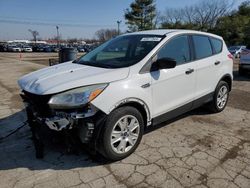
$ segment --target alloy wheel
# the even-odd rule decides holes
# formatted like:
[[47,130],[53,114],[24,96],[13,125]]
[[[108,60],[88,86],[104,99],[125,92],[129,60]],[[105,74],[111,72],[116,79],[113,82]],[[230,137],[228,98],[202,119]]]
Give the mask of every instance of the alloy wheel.
[[127,152],[131,150],[136,143],[138,139],[140,132],[140,127],[139,122],[136,117],[135,117],[131,115],[128,115],[121,117],[115,124],[111,133],[111,146],[113,151],[119,154],[127,153]]
[[220,89],[217,96],[217,106],[219,109],[223,109],[225,106],[227,102],[228,94],[228,90],[226,86],[224,84]]

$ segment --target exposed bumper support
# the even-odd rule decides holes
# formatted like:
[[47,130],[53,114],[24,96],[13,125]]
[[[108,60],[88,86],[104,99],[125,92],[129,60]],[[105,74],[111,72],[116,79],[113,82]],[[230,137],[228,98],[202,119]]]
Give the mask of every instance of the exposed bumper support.
[[36,113],[33,112],[34,121],[36,121],[40,124],[44,124],[48,126],[51,129],[57,131],[61,131],[64,129],[71,129],[78,124],[79,120],[93,116],[94,116],[97,111],[96,109],[90,109],[92,110],[86,113],[71,113],[59,112],[55,112],[55,116],[48,118],[44,118],[38,117]]
[[61,118],[56,117],[52,118],[49,118],[51,119],[47,118],[45,120],[45,124],[51,129],[56,131],[60,131],[68,127],[72,127],[69,125],[73,124],[67,119],[65,118]]

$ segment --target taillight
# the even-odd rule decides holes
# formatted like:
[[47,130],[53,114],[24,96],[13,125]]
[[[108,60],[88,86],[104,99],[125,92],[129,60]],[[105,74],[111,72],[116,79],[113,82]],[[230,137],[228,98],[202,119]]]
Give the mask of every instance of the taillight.
[[228,53],[228,58],[232,59],[233,61],[234,57],[231,53],[229,55]]

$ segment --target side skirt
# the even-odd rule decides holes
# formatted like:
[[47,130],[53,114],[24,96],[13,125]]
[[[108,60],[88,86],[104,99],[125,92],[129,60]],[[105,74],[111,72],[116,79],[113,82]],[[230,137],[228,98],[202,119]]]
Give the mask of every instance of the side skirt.
[[211,93],[206,95],[202,97],[180,107],[178,107],[178,108],[163,114],[152,119],[152,124],[153,126],[164,122],[174,118],[180,115],[197,108],[213,100],[214,92]]

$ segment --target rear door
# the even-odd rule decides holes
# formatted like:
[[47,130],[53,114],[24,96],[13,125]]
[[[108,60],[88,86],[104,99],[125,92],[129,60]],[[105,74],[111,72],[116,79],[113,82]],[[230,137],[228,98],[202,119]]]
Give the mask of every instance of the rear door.
[[[219,68],[221,67],[220,56],[215,54],[215,50],[212,45],[213,41],[208,36],[204,35],[194,35],[192,36],[193,42],[193,47],[195,55],[196,69],[196,87],[195,98],[197,99],[202,97],[213,92],[216,86],[219,79]],[[221,45],[216,43],[216,40],[214,45]]]

